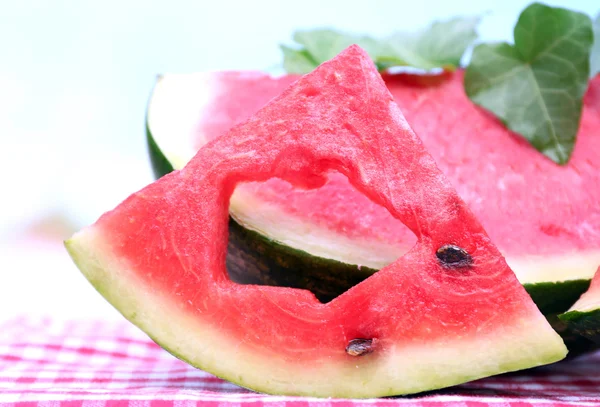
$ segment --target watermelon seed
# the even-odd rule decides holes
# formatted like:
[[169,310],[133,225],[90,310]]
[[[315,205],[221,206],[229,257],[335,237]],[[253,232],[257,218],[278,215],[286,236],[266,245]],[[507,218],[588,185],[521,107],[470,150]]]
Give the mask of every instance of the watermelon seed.
[[442,265],[446,267],[457,268],[470,266],[473,262],[472,258],[467,252],[467,251],[455,245],[444,245],[437,250],[436,255],[442,264]]
[[347,346],[345,350],[349,355],[354,356],[363,356],[372,352],[373,350],[373,339],[368,339],[358,338],[356,339],[352,339]]

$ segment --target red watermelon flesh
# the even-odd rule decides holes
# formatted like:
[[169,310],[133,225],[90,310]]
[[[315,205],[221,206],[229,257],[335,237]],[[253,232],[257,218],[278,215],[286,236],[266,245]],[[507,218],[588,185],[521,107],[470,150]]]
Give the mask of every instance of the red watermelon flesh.
[[[592,81],[584,101],[584,110],[575,150],[568,166],[558,166],[533,149],[526,141],[506,129],[502,124],[468,100],[463,89],[463,74],[460,70],[448,80],[436,86],[425,87],[411,86],[402,80],[387,79],[387,85],[412,127],[422,140],[442,170],[457,188],[459,193],[479,218],[523,283],[542,281],[590,278],[600,261],[600,174],[598,160],[600,149],[600,77]],[[238,222],[275,240],[315,255],[379,269],[413,246],[416,237],[403,224],[354,189],[342,175],[332,173],[327,184],[317,190],[298,190],[282,180],[272,179],[266,182],[239,186],[231,200],[231,214]],[[197,75],[194,93],[202,96],[202,103],[177,103],[192,109],[180,123],[193,123],[193,128],[173,129],[173,120],[162,123],[160,119],[149,123],[166,156],[178,169],[203,144],[223,133],[236,123],[247,118],[298,77],[292,76],[275,78],[256,72],[221,72]],[[166,76],[171,92],[177,92],[176,80],[189,87],[190,77]],[[157,138],[162,126],[169,130],[164,138]],[[165,109],[151,104],[150,109]]]
[[[544,319],[475,218],[440,171],[408,125],[366,53],[354,45],[300,80],[245,122],[204,146],[184,169],[169,174],[135,194],[67,242],[68,249],[83,273],[114,306],[168,350],[194,365],[252,389],[274,393],[326,396],[367,397],[417,392],[450,385],[492,374],[552,362],[565,356],[564,344]],[[348,177],[356,189],[389,211],[419,237],[414,247],[398,260],[327,304],[320,303],[311,292],[283,287],[239,285],[228,280],[225,268],[229,199],[237,183],[278,177],[300,187],[320,187],[328,170],[336,170]],[[458,264],[439,261],[440,248],[450,243],[464,249],[472,261]],[[370,341],[366,352],[353,348],[354,339]]]

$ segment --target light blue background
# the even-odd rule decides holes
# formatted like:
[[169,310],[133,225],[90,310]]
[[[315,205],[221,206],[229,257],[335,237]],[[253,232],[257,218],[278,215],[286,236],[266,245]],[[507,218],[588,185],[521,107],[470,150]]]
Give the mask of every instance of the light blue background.
[[[414,30],[433,20],[468,14],[486,14],[480,28],[481,40],[511,40],[513,26],[520,11],[527,5],[528,1],[370,1],[210,1],[59,1],[38,1],[4,1],[0,18],[0,135],[4,152],[1,170],[4,177],[12,174],[7,186],[19,199],[7,204],[13,214],[7,222],[14,225],[28,220],[47,209],[66,209],[79,223],[88,223],[123,198],[127,193],[152,179],[146,162],[143,127],[146,102],[157,74],[165,72],[183,72],[226,69],[271,69],[280,65],[281,57],[278,44],[288,42],[294,29],[329,25],[345,30],[382,35],[398,30]],[[600,9],[600,1],[580,0],[568,2],[552,1],[591,14]],[[22,168],[21,174],[10,173],[14,168]]]

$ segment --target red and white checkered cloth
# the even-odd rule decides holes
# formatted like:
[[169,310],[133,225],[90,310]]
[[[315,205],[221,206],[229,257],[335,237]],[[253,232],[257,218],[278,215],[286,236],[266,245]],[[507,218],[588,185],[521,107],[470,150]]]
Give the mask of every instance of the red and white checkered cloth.
[[415,396],[367,400],[320,399],[263,395],[244,389],[189,366],[166,353],[132,325],[126,322],[79,321],[60,322],[49,319],[20,318],[0,325],[0,407],[108,407],[129,406],[133,407],[240,406],[265,406],[290,407],[327,406],[336,407],[393,405],[412,406],[433,406],[452,405],[465,407],[500,406],[600,406],[600,352],[535,370],[485,379],[444,390]]

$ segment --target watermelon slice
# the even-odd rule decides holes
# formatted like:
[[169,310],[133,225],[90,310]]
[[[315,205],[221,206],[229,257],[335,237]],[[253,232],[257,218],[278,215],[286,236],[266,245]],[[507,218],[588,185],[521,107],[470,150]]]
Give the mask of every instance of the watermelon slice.
[[[83,273],[104,297],[153,339],[181,359],[231,381],[262,392],[330,397],[369,397],[411,393],[452,385],[492,374],[558,361],[566,355],[566,348],[533,303],[482,228],[409,127],[366,52],[353,45],[334,59],[302,78],[247,121],[204,146],[184,169],[167,175],[132,196],[66,242],[68,250]],[[406,254],[326,305],[308,291],[293,288],[237,284],[228,279],[225,267],[229,199],[238,183],[280,178],[298,187],[315,188],[324,184],[330,171],[339,171],[360,191],[390,212],[417,235],[416,243]]]
[[[551,162],[489,115],[476,107],[463,93],[463,72],[458,72],[437,86],[420,87],[397,77],[388,77],[387,85],[412,126],[465,201],[470,205],[517,275],[544,313],[560,313],[568,309],[587,288],[600,259],[600,174],[596,155],[600,148],[600,76],[592,81],[584,102],[584,109],[577,145],[569,165],[561,167]],[[281,180],[239,186],[232,197],[230,211],[232,218],[228,266],[231,276],[237,281],[309,288],[323,301],[329,300],[388,264],[414,244],[415,236],[386,211],[357,192],[343,176],[334,173],[322,189],[309,191],[297,190]],[[274,78],[259,72],[219,72],[185,75],[165,75],[158,81],[149,104],[147,125],[151,156],[157,176],[184,165],[202,145],[248,117],[298,77],[292,76]]]
[[580,299],[565,313],[558,317],[565,322],[570,330],[575,333],[591,340],[600,345],[600,268],[598,268],[588,291],[582,295]]

